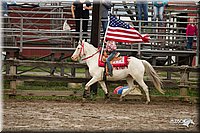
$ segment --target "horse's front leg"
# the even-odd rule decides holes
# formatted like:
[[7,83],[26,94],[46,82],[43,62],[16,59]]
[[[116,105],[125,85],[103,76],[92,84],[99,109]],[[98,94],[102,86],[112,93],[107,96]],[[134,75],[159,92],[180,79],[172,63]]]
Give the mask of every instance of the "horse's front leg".
[[101,86],[105,94],[105,98],[108,99],[109,99],[109,93],[106,85],[104,81],[99,81],[99,83]]
[[86,98],[89,94],[89,88],[90,86],[98,81],[97,77],[94,77],[91,79],[90,80],[85,86],[85,89],[83,93],[83,98]]

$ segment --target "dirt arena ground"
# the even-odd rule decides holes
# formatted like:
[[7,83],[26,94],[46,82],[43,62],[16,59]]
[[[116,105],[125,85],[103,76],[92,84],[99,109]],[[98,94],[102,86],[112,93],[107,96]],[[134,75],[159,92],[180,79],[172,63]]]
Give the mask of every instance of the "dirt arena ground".
[[[26,101],[22,101],[11,99],[4,101],[3,110],[3,131],[67,131],[93,131],[91,132],[100,131],[122,131],[120,132],[140,131],[192,131],[196,132],[199,131],[198,113],[199,107],[195,104],[184,103],[178,102],[151,102],[149,106],[141,102],[133,102],[129,103],[125,102],[120,103],[116,100],[115,102],[111,101],[105,104],[104,102],[91,101],[83,103],[80,101],[48,101],[42,100]],[[187,118],[189,118],[193,120],[195,124],[188,127],[181,124],[180,121]]]

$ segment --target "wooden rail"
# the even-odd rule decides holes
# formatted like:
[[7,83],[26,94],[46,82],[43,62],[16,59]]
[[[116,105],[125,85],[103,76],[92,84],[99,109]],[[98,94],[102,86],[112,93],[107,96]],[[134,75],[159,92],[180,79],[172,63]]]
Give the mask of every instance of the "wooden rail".
[[[68,83],[85,83],[89,81],[91,77],[90,76],[88,72],[88,68],[86,64],[82,63],[70,62],[60,62],[42,61],[22,60],[7,60],[3,62],[3,64],[9,66],[10,70],[8,74],[3,74],[4,79],[10,81],[10,88],[9,93],[15,95],[21,92],[17,90],[17,81],[25,81],[29,80],[44,81],[64,81]],[[162,78],[164,87],[170,87],[179,88],[180,90],[180,96],[184,97],[188,97],[187,94],[188,88],[191,88],[191,82],[190,84],[189,74],[192,72],[198,73],[200,69],[200,68],[196,67],[184,66],[154,66],[154,69],[158,72],[177,72],[179,73],[179,77],[175,79],[170,80],[166,78]],[[35,75],[31,75],[29,74],[27,75],[17,71],[17,66],[26,66],[36,68],[40,67],[47,68],[53,67],[66,68],[72,68],[71,75],[65,76],[63,75],[65,74],[55,75],[39,75],[41,76]],[[83,76],[77,76],[77,73],[75,73],[75,68],[84,68],[86,73],[81,75]],[[152,82],[148,79],[144,81],[149,85],[147,86],[153,86]],[[127,82],[124,80],[122,80],[117,82],[117,83],[121,83],[124,84]],[[111,83],[116,83],[116,82],[110,82]],[[179,80],[178,82],[175,80]]]

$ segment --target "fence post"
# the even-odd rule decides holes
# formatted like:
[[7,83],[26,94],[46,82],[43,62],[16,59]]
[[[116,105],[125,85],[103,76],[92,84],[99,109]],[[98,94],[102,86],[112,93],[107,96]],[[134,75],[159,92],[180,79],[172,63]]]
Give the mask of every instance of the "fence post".
[[[51,70],[50,75],[53,76],[56,69],[57,68],[53,66],[52,68],[51,66]],[[51,60],[52,62],[55,61],[55,53],[51,53]]]
[[85,68],[85,76],[86,78],[90,78],[91,77],[89,72],[89,68]]
[[[139,43],[138,46],[138,57],[141,58],[141,43]],[[141,30],[142,24],[140,19],[139,24],[139,31],[141,34],[142,31]]]
[[82,32],[83,28],[82,30],[83,23],[83,19],[81,17],[80,22],[80,33],[79,37],[81,41],[83,38],[83,30]]
[[76,76],[76,70],[73,66],[71,69],[71,76],[74,77]]
[[21,27],[20,32],[20,52],[22,52],[23,46],[23,17],[21,17],[21,20],[20,29]]
[[200,53],[199,55],[200,49],[200,17],[199,19],[200,15],[200,0],[198,3],[198,20],[197,18],[198,26],[198,30],[197,43],[197,59],[196,63],[199,68],[200,65],[200,58],[199,60]]
[[[64,73],[64,67],[63,66],[59,69],[61,69],[60,76],[64,76],[65,71]],[[60,59],[63,64],[64,62],[64,60],[63,59],[65,54],[63,53],[61,53]]]
[[15,75],[16,77],[17,70],[15,65],[14,64],[14,59],[12,65],[10,65],[10,72],[9,72],[12,77],[12,80],[10,82],[10,87],[12,94],[12,95],[16,95],[16,89],[17,85]]
[[[99,2],[95,2],[94,4],[93,2],[92,17],[92,22],[91,37],[91,44],[92,44],[96,47],[98,47],[98,45],[100,41],[100,31],[101,17],[100,13],[102,12],[100,12],[101,8],[101,3]],[[97,90],[98,86],[96,82],[95,85],[94,83],[91,87],[91,91],[94,92],[92,93],[96,95],[97,94]]]
[[[167,60],[169,67],[171,65],[172,57],[170,56],[169,55]],[[171,79],[171,72],[167,72],[167,79]]]
[[[6,74],[9,74],[10,70],[10,64],[7,64],[6,62]],[[5,60],[8,60],[10,57],[10,52],[6,52]]]
[[189,72],[187,71],[187,67],[189,66],[185,65],[182,65],[183,68],[182,69],[180,73],[180,82],[179,86],[180,92],[180,96],[187,96],[189,85],[188,86]]

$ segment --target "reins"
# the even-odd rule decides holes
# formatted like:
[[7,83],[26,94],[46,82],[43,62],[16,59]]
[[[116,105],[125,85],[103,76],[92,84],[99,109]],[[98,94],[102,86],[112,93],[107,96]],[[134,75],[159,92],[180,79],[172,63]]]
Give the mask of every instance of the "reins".
[[82,59],[82,60],[86,60],[94,56],[95,55],[99,52],[101,48],[100,48],[97,50],[98,51],[93,54],[89,56]]

